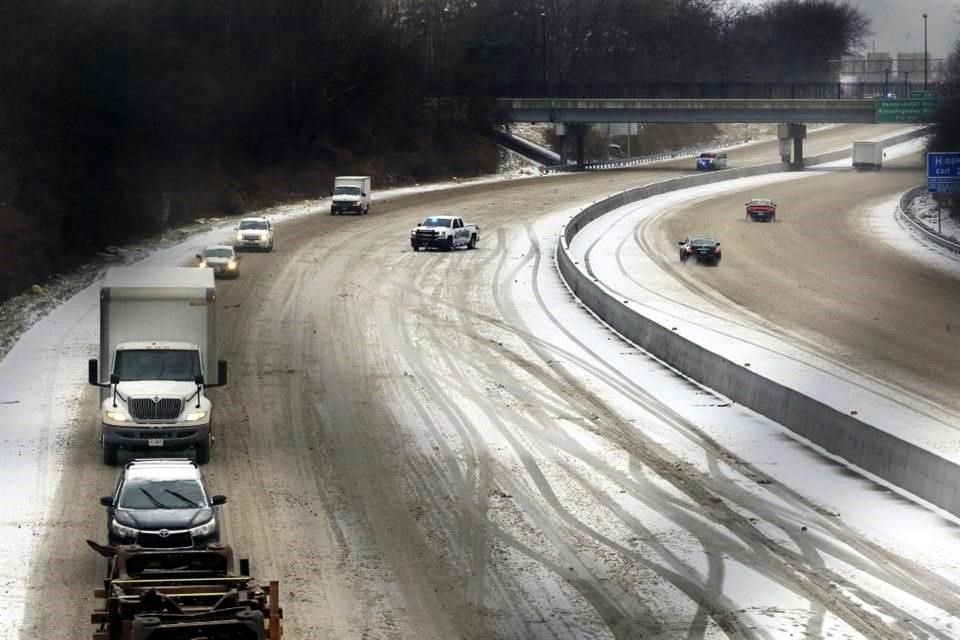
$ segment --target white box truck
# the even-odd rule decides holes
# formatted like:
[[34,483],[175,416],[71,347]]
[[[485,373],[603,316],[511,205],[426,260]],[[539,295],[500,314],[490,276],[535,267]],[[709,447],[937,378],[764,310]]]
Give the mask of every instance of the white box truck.
[[371,200],[371,178],[367,176],[337,176],[335,181],[331,204],[331,215],[336,215],[344,213],[368,214]]
[[882,167],[883,153],[883,147],[882,142],[876,141],[853,141],[853,159],[852,164],[855,169],[862,170],[878,170]]
[[213,404],[206,395],[206,389],[227,384],[227,362],[217,360],[216,315],[216,297],[213,273],[211,269],[116,267],[107,271],[100,289],[100,333],[99,360],[91,359],[88,364],[88,382],[101,388],[101,438],[104,464],[116,464],[119,450],[178,450],[194,448],[198,464],[209,461]]

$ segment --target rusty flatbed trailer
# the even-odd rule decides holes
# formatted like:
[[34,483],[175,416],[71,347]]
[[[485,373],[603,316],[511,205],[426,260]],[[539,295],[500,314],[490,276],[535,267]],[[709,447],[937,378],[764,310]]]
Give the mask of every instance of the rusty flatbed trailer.
[[279,588],[277,580],[263,586],[249,576],[249,563],[245,558],[239,561],[239,571],[235,570],[233,550],[227,545],[212,545],[205,549],[185,550],[144,549],[137,546],[105,547],[89,541],[91,547],[109,559],[109,571],[103,587],[95,590],[98,605],[91,617],[92,624],[99,625],[92,637],[96,640],[280,640],[282,611],[279,605]]

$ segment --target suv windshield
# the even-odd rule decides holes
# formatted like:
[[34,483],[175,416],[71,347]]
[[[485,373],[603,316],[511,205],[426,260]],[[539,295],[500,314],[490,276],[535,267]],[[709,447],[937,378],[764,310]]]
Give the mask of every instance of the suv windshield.
[[120,494],[118,504],[118,508],[143,510],[150,509],[195,509],[207,505],[201,484],[195,479],[178,479],[160,480],[145,478],[129,478],[124,484]]
[[116,354],[113,372],[123,381],[151,380],[194,381],[201,373],[199,352],[190,350],[170,350],[144,349],[142,350],[120,350]]
[[244,230],[265,230],[269,228],[267,221],[255,220],[246,220],[240,222],[239,229]]
[[208,249],[204,250],[203,255],[206,258],[233,258],[233,251],[228,248],[217,248],[215,249]]

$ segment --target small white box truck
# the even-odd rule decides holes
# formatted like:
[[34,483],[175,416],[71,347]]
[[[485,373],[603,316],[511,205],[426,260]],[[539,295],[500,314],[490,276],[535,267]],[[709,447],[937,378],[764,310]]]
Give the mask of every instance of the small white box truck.
[[876,141],[853,141],[853,157],[852,164],[855,169],[862,170],[878,170],[882,167],[883,153],[883,147],[882,142]]
[[344,213],[368,214],[371,200],[371,178],[367,176],[337,176],[335,180],[331,203],[331,215],[336,215]]
[[116,267],[107,271],[100,289],[100,331],[99,360],[91,359],[88,364],[88,383],[101,388],[101,438],[104,464],[116,464],[119,450],[178,450],[195,448],[197,462],[203,464],[209,460],[212,437],[212,405],[205,390],[227,384],[227,363],[217,360],[216,297],[213,273],[211,269]]

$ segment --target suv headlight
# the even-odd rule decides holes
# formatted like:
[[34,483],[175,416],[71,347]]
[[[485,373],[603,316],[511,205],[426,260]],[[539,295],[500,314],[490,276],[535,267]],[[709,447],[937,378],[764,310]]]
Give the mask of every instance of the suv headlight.
[[206,536],[212,534],[216,530],[217,526],[216,518],[215,518],[202,525],[190,529],[190,534],[195,537],[200,536]]
[[111,522],[111,528],[114,534],[120,537],[127,538],[136,538],[139,532],[138,530],[118,523],[114,518]]
[[243,236],[242,232],[238,231],[235,237],[237,241],[242,241],[243,237]]
[[115,410],[107,410],[105,413],[106,417],[110,420],[118,422],[123,422],[130,421],[130,417],[129,414],[123,411]]
[[187,421],[196,421],[201,420],[207,416],[207,412],[204,410],[197,410],[186,414],[184,419]]

